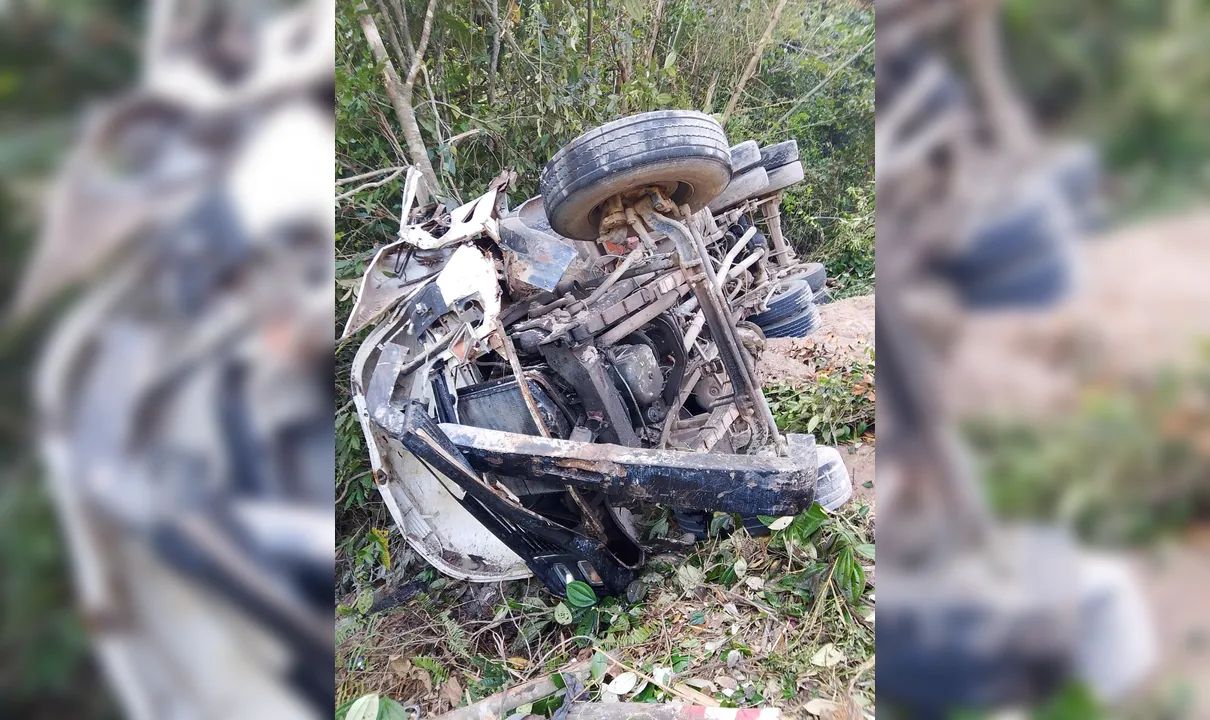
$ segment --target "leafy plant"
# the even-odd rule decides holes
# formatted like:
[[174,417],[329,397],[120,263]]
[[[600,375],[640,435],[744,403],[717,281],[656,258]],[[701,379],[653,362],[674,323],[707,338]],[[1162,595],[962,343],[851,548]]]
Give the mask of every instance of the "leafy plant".
[[1210,349],[1200,366],[1183,372],[1167,371],[1130,389],[1091,391],[1069,415],[1042,422],[979,421],[967,426],[990,498],[999,511],[1013,517],[1062,521],[1073,525],[1086,539],[1113,544],[1144,542],[1184,527],[1210,510],[1210,495],[1204,481],[1210,465]]
[[803,386],[777,385],[765,389],[765,394],[778,425],[783,431],[813,433],[821,443],[832,445],[858,440],[873,430],[875,417],[875,386],[874,365],[872,355],[869,360],[856,362],[840,368],[828,368],[820,371],[812,382]]

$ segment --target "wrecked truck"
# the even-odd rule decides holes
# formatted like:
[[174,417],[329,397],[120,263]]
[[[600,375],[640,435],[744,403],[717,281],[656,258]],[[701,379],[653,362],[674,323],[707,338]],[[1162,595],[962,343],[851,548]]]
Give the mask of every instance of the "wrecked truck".
[[[709,115],[687,111],[659,111],[620,118],[577,137],[552,157],[541,175],[541,195],[509,208],[507,171],[476,199],[451,210],[434,200],[417,170],[406,174],[398,238],[376,251],[363,278],[344,336],[372,326],[352,364],[352,396],[368,448],[374,480],[399,530],[418,554],[448,576],[482,583],[535,576],[557,595],[576,579],[607,595],[623,594],[645,559],[633,518],[646,505],[669,507],[682,531],[703,538],[713,512],[733,513],[758,532],[757,515],[788,516],[805,510],[815,501],[834,509],[851,496],[850,480],[837,451],[801,434],[781,434],[760,388],[756,369],[766,336],[755,319],[772,311],[778,323],[812,327],[818,316],[808,294],[803,302],[804,269],[782,236],[778,207],[781,190],[802,178],[802,165],[784,143],[764,153],[752,143],[730,146],[721,126]],[[769,237],[753,221],[761,217]]]

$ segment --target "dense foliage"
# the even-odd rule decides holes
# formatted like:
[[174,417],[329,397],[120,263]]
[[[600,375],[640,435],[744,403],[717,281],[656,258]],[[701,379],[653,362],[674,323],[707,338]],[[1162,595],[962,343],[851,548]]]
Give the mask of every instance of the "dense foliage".
[[[534,194],[542,165],[563,143],[592,126],[624,114],[662,108],[693,108],[721,114],[777,3],[704,0],[633,0],[593,3],[590,38],[587,4],[548,0],[520,3],[513,0],[499,6],[500,51],[496,70],[492,72],[493,19],[483,3],[439,2],[414,101],[417,117],[438,178],[448,193],[463,200],[475,196],[505,167],[519,173],[514,204]],[[790,233],[805,251],[826,238],[833,223],[855,212],[868,213],[873,164],[873,17],[865,5],[837,0],[810,2],[789,2],[726,128],[733,142],[751,138],[766,143],[793,137],[799,144],[809,177],[790,197]],[[350,2],[338,17],[338,173],[342,176],[408,163],[403,140],[387,99],[380,67],[372,58]],[[345,252],[363,250],[394,233],[391,209],[398,207],[398,184],[387,184],[340,207]],[[404,29],[379,9],[373,14],[385,37],[410,31],[400,46],[416,43],[426,3],[412,0],[403,3],[409,27]],[[394,60],[401,75],[407,67]]]
[[1210,96],[1204,91],[1210,81],[1210,6],[1203,2],[1179,0],[1077,0],[1056,3],[1043,0],[1011,0],[1005,4],[1005,26],[1013,75],[1050,128],[1092,137],[1117,181],[1118,214],[1166,209],[1204,199],[1210,190]]

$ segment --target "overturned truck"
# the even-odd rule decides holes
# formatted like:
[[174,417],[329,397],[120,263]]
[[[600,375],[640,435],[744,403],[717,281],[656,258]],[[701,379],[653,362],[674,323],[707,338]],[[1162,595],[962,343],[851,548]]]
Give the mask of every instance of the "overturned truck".
[[708,115],[686,111],[660,111],[622,118],[587,132],[560,149],[543,170],[540,196],[508,209],[508,174],[494,181],[483,196],[451,211],[431,200],[419,172],[408,172],[398,239],[377,251],[364,278],[344,335],[375,325],[356,354],[351,375],[354,402],[364,431],[376,484],[399,529],[418,553],[445,574],[476,582],[535,576],[557,595],[576,579],[610,595],[624,593],[645,558],[632,521],[634,510],[653,504],[670,508],[682,530],[702,538],[712,512],[735,513],[757,532],[756,515],[795,515],[816,501],[834,509],[851,496],[850,481],[836,449],[816,445],[811,436],[780,433],[758,383],[757,364],[768,327],[782,334],[805,334],[818,324],[807,264],[798,262],[782,235],[778,207],[781,191],[804,177],[793,141],[760,149],[752,142],[730,147],[720,125]]

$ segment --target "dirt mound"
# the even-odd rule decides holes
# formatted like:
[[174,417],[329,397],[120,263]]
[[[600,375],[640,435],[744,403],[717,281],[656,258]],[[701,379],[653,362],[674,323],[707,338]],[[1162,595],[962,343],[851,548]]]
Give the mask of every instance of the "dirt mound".
[[874,345],[875,296],[869,295],[847,298],[820,306],[821,330],[806,338],[770,338],[760,363],[761,382],[766,385],[783,383],[797,385],[812,381],[817,371],[824,368],[844,366],[868,359],[868,352]]

